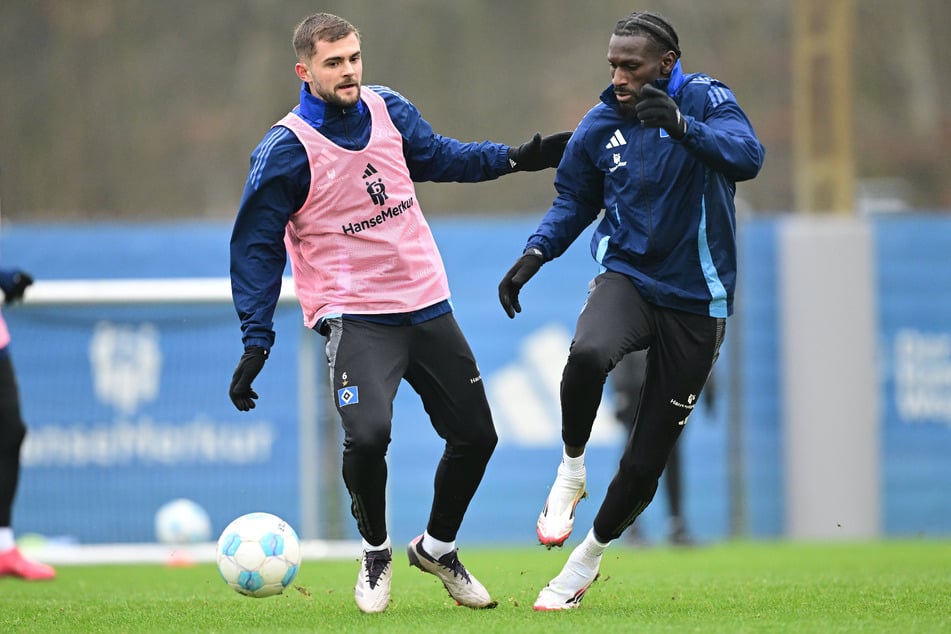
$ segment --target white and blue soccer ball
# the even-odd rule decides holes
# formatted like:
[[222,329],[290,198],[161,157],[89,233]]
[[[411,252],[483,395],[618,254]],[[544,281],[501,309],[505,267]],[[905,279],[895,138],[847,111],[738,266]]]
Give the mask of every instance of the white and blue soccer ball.
[[296,578],[301,562],[301,552],[299,539],[293,527],[278,516],[262,512],[255,512],[238,517],[225,528],[217,543],[217,561],[219,572],[226,583],[237,592],[247,596],[260,598],[279,594]]
[[163,504],[158,510],[155,517],[155,525],[156,537],[159,542],[166,544],[190,544],[210,541],[212,533],[210,517],[203,507],[190,499],[180,498]]

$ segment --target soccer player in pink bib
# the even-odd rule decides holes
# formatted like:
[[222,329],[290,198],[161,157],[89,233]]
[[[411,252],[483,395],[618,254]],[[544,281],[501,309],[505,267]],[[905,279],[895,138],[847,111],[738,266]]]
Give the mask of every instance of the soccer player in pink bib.
[[410,564],[438,577],[457,603],[476,609],[496,606],[485,587],[458,560],[455,538],[497,441],[480,370],[453,315],[445,269],[415,190],[414,182],[481,182],[519,171],[536,171],[557,166],[570,133],[540,136],[515,148],[494,142],[466,143],[436,134],[412,103],[389,87],[362,85],[361,37],[356,27],[340,17],[320,12],[303,20],[295,30],[296,73],[302,82],[299,104],[268,131],[252,155],[250,169],[231,238],[231,274],[233,301],[240,319],[244,349],[230,385],[230,397],[240,411],[252,409],[258,396],[252,388],[274,342],[273,317],[288,257],[306,326],[324,335],[334,398],[344,429],[343,475],[364,549],[355,592],[356,605],[364,612],[382,612],[389,605],[393,551],[386,523],[386,455],[391,433],[392,401],[404,378],[420,397],[445,449],[436,471],[431,511],[425,531],[407,546]]

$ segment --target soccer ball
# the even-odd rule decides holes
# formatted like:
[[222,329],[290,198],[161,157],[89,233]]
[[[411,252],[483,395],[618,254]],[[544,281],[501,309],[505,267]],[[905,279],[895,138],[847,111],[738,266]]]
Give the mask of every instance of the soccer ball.
[[211,539],[211,522],[208,514],[200,505],[189,499],[180,498],[171,501],[161,506],[158,510],[155,517],[155,526],[156,536],[159,542],[167,544],[184,544],[206,542]]
[[260,598],[279,594],[288,586],[298,573],[301,561],[301,551],[298,537],[293,527],[277,516],[262,512],[255,512],[238,517],[225,528],[217,543],[217,561],[219,572],[226,583],[237,592],[247,596]]

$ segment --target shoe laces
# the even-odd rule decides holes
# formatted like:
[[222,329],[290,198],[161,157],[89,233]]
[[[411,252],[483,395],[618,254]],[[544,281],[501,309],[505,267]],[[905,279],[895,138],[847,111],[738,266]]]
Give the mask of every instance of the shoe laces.
[[439,564],[448,569],[452,572],[454,577],[460,577],[466,581],[472,583],[468,572],[464,565],[458,560],[457,550],[453,550],[437,560]]
[[377,585],[382,574],[391,563],[392,557],[390,553],[385,550],[367,551],[365,554],[365,566],[367,581],[371,589]]

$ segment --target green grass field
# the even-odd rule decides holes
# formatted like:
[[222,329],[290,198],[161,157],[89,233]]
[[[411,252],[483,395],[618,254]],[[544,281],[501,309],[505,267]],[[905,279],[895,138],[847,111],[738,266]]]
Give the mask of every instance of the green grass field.
[[688,549],[638,549],[617,545],[606,551],[600,575],[578,610],[558,613],[535,613],[531,607],[538,590],[559,571],[569,551],[537,548],[505,549],[462,549],[459,556],[500,602],[495,610],[475,611],[456,606],[436,579],[408,566],[403,553],[396,553],[391,604],[384,614],[365,615],[356,610],[351,593],[357,570],[357,561],[305,561],[293,587],[276,597],[250,600],[227,588],[213,564],[178,567],[147,565],[59,566],[57,580],[38,584],[0,578],[0,632],[376,632],[565,632],[791,632],[951,632],[951,541],[916,540],[856,544],[727,543]]

